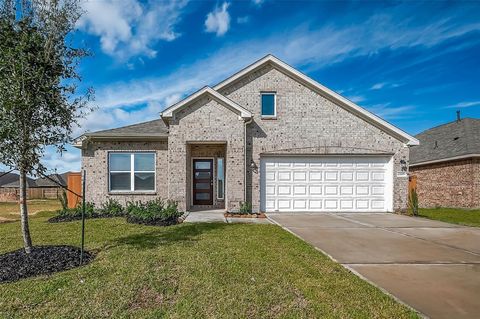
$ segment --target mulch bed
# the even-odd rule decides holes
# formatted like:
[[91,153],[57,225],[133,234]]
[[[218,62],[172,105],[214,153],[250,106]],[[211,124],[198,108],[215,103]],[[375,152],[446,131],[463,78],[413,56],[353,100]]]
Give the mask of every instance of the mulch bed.
[[177,218],[168,219],[166,220],[160,219],[148,220],[137,218],[130,216],[129,215],[126,219],[128,223],[138,224],[156,226],[168,226],[175,225],[181,223],[181,220]]
[[226,217],[233,218],[266,218],[266,215],[263,213],[242,214],[239,213],[224,213],[225,218]]
[[[57,272],[75,268],[80,266],[80,257],[81,251],[78,247],[62,245],[64,246],[34,246],[30,254],[26,254],[23,248],[15,251],[0,255],[0,283],[12,282],[31,277],[50,274]],[[84,251],[83,265],[87,264],[94,259],[94,255],[90,252]]]

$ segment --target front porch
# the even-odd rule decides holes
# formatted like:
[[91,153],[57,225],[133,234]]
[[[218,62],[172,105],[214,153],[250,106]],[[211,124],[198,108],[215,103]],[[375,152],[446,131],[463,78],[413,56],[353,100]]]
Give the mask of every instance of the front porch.
[[186,148],[186,210],[191,212],[219,210],[224,211],[226,207],[225,190],[226,165],[225,161],[227,149],[227,142],[217,143],[187,143]]

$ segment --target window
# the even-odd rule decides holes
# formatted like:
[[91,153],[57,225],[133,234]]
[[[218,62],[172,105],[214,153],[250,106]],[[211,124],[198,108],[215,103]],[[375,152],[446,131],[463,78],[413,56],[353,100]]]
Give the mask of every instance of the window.
[[224,197],[224,189],[225,185],[224,180],[225,182],[224,173],[224,158],[217,158],[217,199],[223,199]]
[[266,93],[261,93],[261,113],[262,117],[275,117],[276,115],[276,97],[274,92],[264,92]]
[[123,191],[155,191],[155,153],[109,153],[109,175],[110,177],[109,190],[114,192]]

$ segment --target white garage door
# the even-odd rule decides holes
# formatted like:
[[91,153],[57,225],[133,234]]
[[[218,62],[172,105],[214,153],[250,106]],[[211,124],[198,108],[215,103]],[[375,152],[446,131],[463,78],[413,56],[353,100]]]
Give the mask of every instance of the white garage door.
[[268,212],[378,212],[392,211],[392,204],[393,174],[391,157],[377,156],[358,156],[354,157],[340,156],[325,156],[321,157],[264,157],[261,161],[261,210]]

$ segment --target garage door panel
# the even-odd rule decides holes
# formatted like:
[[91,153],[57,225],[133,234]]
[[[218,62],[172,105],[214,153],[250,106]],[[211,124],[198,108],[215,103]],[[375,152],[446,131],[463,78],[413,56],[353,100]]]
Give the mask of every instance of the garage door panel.
[[294,157],[262,158],[261,172],[262,184],[261,188],[262,196],[261,208],[268,212],[311,211],[326,211],[331,212],[354,211],[387,211],[391,203],[392,175],[390,158],[382,156],[375,157],[333,156],[331,157]]

